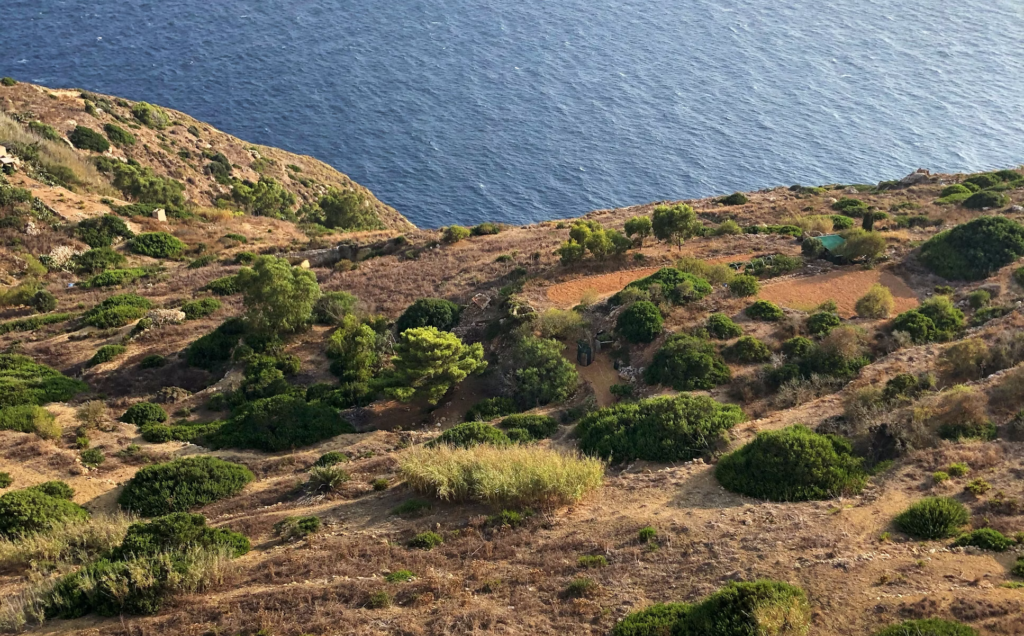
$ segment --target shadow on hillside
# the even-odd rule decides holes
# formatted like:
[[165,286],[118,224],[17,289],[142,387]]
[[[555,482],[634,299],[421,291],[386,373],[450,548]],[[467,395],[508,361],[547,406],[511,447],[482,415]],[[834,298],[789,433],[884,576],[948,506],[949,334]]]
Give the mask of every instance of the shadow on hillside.
[[669,507],[688,509],[727,509],[740,507],[751,502],[741,497],[724,489],[714,477],[714,471],[712,466],[708,466],[702,470],[692,473],[679,487],[675,495],[668,503]]

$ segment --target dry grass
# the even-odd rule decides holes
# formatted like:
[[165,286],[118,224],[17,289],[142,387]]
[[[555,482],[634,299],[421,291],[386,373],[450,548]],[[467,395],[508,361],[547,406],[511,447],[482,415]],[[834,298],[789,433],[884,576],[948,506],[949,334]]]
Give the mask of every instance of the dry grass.
[[0,569],[17,569],[27,567],[36,562],[44,561],[52,563],[62,562],[81,563],[121,543],[133,518],[120,512],[109,516],[96,516],[89,519],[79,520],[45,531],[14,539],[0,539]]
[[440,499],[460,502],[472,500],[482,501],[497,505],[520,505],[548,507],[575,503],[602,484],[605,465],[600,460],[567,454],[536,446],[514,446],[501,449],[487,444],[466,449],[444,446],[416,449],[405,455],[400,462],[400,471],[413,489]]
[[21,124],[4,113],[0,111],[0,144],[15,144],[38,145],[41,163],[48,165],[62,165],[70,169],[79,183],[85,186],[89,191],[117,196],[117,193],[91,163],[85,160],[66,144],[45,139],[31,132]]

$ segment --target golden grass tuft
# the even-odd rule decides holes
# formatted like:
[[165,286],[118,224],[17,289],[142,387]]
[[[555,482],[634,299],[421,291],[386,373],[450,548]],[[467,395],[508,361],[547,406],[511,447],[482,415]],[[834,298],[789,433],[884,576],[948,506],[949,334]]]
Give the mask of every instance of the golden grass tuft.
[[589,492],[599,487],[603,481],[604,465],[600,460],[573,454],[564,454],[544,447],[516,445],[500,448],[489,445],[480,445],[468,449],[440,446],[432,448],[419,448],[406,453],[400,462],[400,471],[413,490],[448,501],[480,501],[499,506],[512,505],[542,507],[552,507],[576,503]]
[[57,165],[64,166],[71,170],[76,180],[88,190],[101,194],[118,195],[117,191],[109,184],[108,180],[101,175],[93,164],[79,155],[75,150],[65,143],[53,141],[40,137],[6,114],[0,111],[0,144],[9,144],[14,143],[38,146],[40,162],[45,165]]
[[128,527],[134,520],[131,516],[119,512],[114,514],[76,520],[44,531],[10,539],[0,539],[0,569],[5,570],[27,567],[35,562],[59,563],[63,562],[80,563],[88,561],[120,544],[126,534]]

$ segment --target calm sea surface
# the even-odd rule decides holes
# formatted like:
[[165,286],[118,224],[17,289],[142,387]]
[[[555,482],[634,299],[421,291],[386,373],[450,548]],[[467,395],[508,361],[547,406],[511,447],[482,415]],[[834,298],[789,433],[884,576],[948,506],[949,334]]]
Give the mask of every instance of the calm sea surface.
[[867,182],[900,177],[918,167],[952,171],[1007,167],[1024,161],[1024,4],[1019,0],[930,1],[874,0],[755,2],[735,0],[432,0],[223,0],[207,2],[179,0],[1,0],[0,5],[0,74],[53,87],[79,87],[174,107],[247,140],[316,156],[361,182],[421,227],[495,220],[518,223],[570,216],[598,208],[796,183]]

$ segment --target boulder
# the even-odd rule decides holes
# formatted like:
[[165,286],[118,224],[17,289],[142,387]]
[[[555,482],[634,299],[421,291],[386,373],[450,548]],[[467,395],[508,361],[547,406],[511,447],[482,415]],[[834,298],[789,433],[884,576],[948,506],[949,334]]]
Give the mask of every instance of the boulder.
[[155,326],[171,324],[178,324],[184,322],[187,317],[183,311],[175,309],[154,309],[147,313],[146,318],[150,319]]

